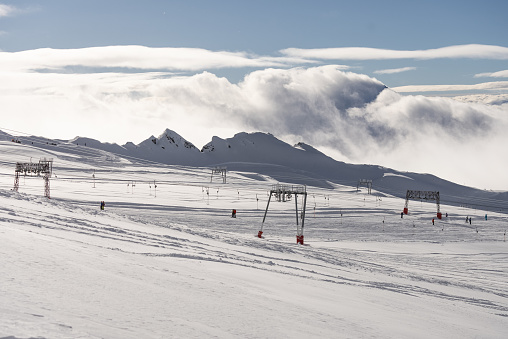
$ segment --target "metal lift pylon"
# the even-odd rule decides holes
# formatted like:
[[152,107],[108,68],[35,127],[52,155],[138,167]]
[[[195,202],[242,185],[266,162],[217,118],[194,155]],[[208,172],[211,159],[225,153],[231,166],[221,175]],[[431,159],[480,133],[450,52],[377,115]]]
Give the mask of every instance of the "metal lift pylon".
[[16,162],[14,187],[13,190],[17,192],[19,188],[19,179],[20,173],[29,174],[35,174],[39,177],[42,173],[45,183],[45,197],[50,198],[50,178],[52,174],[52,169],[53,159],[41,158],[38,163],[24,163]]
[[[279,202],[283,202],[290,201],[293,195],[295,200],[295,209],[296,215],[297,235],[296,233],[297,244],[304,245],[304,238],[303,234],[305,218],[307,195],[306,186],[298,185],[292,185],[274,184],[271,188],[269,197],[265,211],[261,227],[258,233],[258,237],[262,238],[264,222],[265,222],[272,196]],[[299,223],[298,202],[298,195],[303,195],[304,199],[302,211],[301,216],[301,223]]]
[[436,214],[438,219],[442,219],[442,214],[440,211],[440,196],[438,191],[427,191],[411,190],[407,190],[405,204],[403,211],[404,214],[408,214],[408,208],[409,200],[432,200],[436,201],[437,210],[437,214]]
[[224,185],[225,183],[226,185],[227,168],[225,167],[214,167],[216,168],[211,169],[211,177],[210,182],[212,182],[215,174],[219,174],[221,177]]

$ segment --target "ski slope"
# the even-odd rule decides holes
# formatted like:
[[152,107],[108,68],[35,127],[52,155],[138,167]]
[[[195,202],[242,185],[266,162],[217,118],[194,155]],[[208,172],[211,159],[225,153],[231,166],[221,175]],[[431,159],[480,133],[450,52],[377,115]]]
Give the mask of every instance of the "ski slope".
[[[262,239],[256,237],[266,208],[270,186],[278,182],[269,176],[255,172],[229,171],[226,185],[216,176],[211,180],[210,168],[159,164],[71,144],[62,145],[58,149],[7,142],[0,142],[0,338],[359,338],[505,338],[508,327],[508,245],[505,241],[508,218],[505,214],[442,204],[443,220],[435,218],[436,204],[414,201],[409,204],[410,215],[400,218],[404,200],[393,196],[368,194],[353,187],[330,183],[330,188],[307,186],[308,194],[303,246],[296,244],[295,202],[270,203]],[[13,191],[15,161],[38,161],[40,157],[54,158],[50,200],[44,197],[44,180],[40,177],[20,177],[19,193]],[[100,201],[106,201],[105,211],[99,209]],[[237,218],[231,218],[231,209],[237,209]],[[471,224],[465,222],[466,216],[472,218]]]

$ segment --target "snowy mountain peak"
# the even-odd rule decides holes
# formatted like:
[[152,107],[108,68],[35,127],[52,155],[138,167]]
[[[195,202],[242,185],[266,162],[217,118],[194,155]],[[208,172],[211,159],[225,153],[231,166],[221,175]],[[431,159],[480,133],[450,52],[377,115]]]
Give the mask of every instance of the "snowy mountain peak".
[[147,147],[151,149],[158,148],[166,150],[172,149],[175,150],[180,149],[185,150],[185,149],[197,151],[199,150],[190,142],[185,139],[177,133],[167,128],[159,137],[150,136],[149,138],[142,142],[137,146],[142,147]]
[[[211,142],[207,144],[203,147],[202,152],[212,152],[224,154],[239,154],[246,155],[246,152],[250,152],[252,151],[265,153],[269,156],[268,150],[273,150],[274,147],[277,147],[282,145],[287,146],[284,142],[276,138],[272,135],[268,133],[257,132],[251,133],[242,132],[234,135],[232,138],[224,139],[214,136]],[[251,157],[254,154],[249,153]]]
[[158,143],[162,145],[173,145],[176,147],[183,147],[189,149],[197,149],[193,144],[185,139],[177,133],[176,132],[169,129],[167,129],[156,139],[158,139]]
[[201,152],[205,153],[208,152],[215,152],[219,150],[224,150],[232,147],[231,146],[226,140],[225,140],[216,136],[212,136],[212,141],[208,143],[202,148]]

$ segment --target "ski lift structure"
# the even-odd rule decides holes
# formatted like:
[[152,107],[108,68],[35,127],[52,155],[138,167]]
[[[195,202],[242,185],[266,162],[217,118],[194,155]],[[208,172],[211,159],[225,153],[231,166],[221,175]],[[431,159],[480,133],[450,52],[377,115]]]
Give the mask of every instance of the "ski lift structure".
[[372,186],[372,180],[368,179],[359,179],[357,185],[357,191],[359,191],[359,188],[362,187],[367,187],[369,196],[371,194]]
[[221,177],[224,185],[225,183],[226,185],[226,179],[227,167],[215,167],[211,169],[211,177],[210,182],[214,181],[213,180],[214,174],[215,176],[220,175]]
[[440,211],[440,196],[438,191],[427,191],[411,190],[407,190],[405,204],[404,208],[403,213],[407,215],[408,213],[408,206],[409,200],[425,200],[436,201],[437,209],[437,217],[438,219],[442,219],[442,214]]
[[[296,185],[274,184],[271,188],[269,197],[260,230],[258,232],[258,237],[262,238],[264,224],[272,197],[273,197],[275,201],[282,202],[288,202],[294,197],[295,204],[296,220],[297,232],[296,236],[297,244],[304,245],[304,238],[303,234],[305,218],[307,196],[306,185]],[[298,195],[303,195],[304,199],[303,204],[301,215],[299,217],[298,208]],[[301,223],[299,223],[299,218],[301,218]]]
[[31,162],[27,163],[17,162],[15,169],[15,178],[13,191],[18,192],[19,186],[19,177],[22,172],[25,176],[28,174],[32,175],[43,176],[45,183],[45,197],[50,198],[50,178],[52,174],[52,170],[53,158],[45,159],[47,158],[41,158],[38,163]]

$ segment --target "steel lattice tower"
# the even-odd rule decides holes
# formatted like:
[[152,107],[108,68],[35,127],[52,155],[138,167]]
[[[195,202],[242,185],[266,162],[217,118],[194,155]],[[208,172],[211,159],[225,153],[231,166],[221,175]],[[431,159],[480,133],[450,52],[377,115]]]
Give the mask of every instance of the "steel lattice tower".
[[24,175],[30,174],[30,175],[34,174],[38,176],[42,174],[45,181],[45,192],[44,196],[50,199],[50,178],[52,174],[52,169],[53,159],[41,158],[38,163],[32,163],[34,162],[26,163],[16,162],[14,187],[13,190],[17,192],[19,188],[19,179],[20,173],[24,173]]
[[211,170],[211,178],[210,182],[212,182],[214,174],[220,174],[222,178],[224,184],[226,184],[226,178],[227,168],[225,167],[216,167]]
[[404,214],[408,214],[408,204],[410,199],[413,200],[432,200],[436,201],[437,209],[437,218],[440,219],[442,218],[442,215],[440,211],[440,196],[438,191],[425,191],[411,190],[407,190],[405,204],[403,212]]

